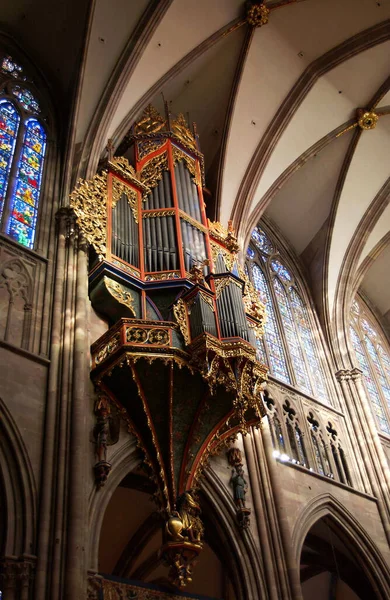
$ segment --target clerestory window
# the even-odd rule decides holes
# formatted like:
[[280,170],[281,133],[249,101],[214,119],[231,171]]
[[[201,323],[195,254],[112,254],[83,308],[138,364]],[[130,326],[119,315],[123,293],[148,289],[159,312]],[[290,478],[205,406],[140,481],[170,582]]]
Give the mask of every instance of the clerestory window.
[[29,248],[34,247],[41,191],[47,139],[46,131],[39,102],[30,89],[31,83],[24,74],[24,69],[9,56],[3,56],[0,60],[0,215],[1,231],[17,242]]
[[298,282],[291,270],[287,268],[275,245],[261,227],[256,227],[252,234],[251,243],[247,251],[248,268],[252,281],[267,309],[267,319],[264,338],[258,342],[258,359],[268,365],[272,375],[283,382],[290,384],[324,402],[329,404],[329,397],[323,364],[319,352],[320,342],[311,314],[311,310],[305,301]]
[[362,301],[355,299],[351,311],[350,336],[359,367],[363,373],[363,379],[378,428],[384,433],[390,434],[390,355],[385,341],[380,332],[380,327],[375,323],[374,319]]

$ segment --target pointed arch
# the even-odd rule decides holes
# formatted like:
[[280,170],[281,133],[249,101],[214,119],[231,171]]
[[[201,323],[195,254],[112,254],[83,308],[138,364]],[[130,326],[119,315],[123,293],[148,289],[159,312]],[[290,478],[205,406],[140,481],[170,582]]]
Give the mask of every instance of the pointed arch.
[[284,383],[290,384],[305,393],[329,405],[331,397],[331,387],[325,349],[318,319],[316,318],[303,276],[296,264],[296,260],[289,260],[288,253],[278,236],[273,235],[271,224],[261,221],[253,231],[247,254],[248,271],[255,287],[259,293],[261,300],[266,304],[268,317],[265,327],[265,335],[258,345],[259,359],[268,364],[272,375]]
[[2,523],[4,528],[0,534],[0,553],[5,556],[20,557],[25,554],[30,556],[35,554],[36,550],[36,487],[31,464],[25,445],[19,430],[11,414],[0,397],[0,493],[3,493],[4,499],[2,503]]
[[334,523],[356,562],[362,570],[380,599],[385,600],[390,597],[390,572],[381,553],[369,535],[351,513],[344,507],[340,501],[331,494],[327,493],[318,496],[307,503],[302,510],[296,522],[292,536],[292,546],[297,566],[299,565],[302,548],[306,537],[312,527],[320,520],[327,517]]

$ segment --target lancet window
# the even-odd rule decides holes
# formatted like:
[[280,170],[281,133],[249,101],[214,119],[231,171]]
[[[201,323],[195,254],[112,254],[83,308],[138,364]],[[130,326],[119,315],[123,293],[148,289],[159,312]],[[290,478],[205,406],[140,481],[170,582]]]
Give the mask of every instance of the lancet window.
[[299,284],[293,274],[286,266],[276,247],[261,227],[257,227],[253,232],[250,246],[247,253],[250,274],[254,285],[267,309],[267,320],[264,337],[258,344],[259,359],[269,366],[271,374],[281,381],[292,385],[324,402],[329,403],[329,396],[322,362],[319,352],[320,343],[315,337],[316,328],[308,306],[304,300]]
[[371,402],[372,408],[379,430],[390,435],[390,354],[385,341],[380,332],[380,328],[376,323],[367,307],[359,300],[355,300],[351,310],[350,337],[358,363],[358,367],[362,370],[364,383]]
[[0,57],[0,209],[1,231],[19,243],[29,248],[34,247],[47,140],[46,130],[39,101],[31,90],[32,84],[24,73],[24,68],[7,55]]

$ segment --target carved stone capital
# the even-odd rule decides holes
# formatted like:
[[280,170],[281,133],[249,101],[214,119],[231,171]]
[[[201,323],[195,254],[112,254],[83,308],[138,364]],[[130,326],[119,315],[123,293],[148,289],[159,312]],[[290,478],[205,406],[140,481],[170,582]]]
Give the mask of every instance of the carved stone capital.
[[361,380],[363,373],[360,369],[355,367],[350,372],[350,376],[353,381],[360,380]]
[[350,380],[350,371],[345,369],[342,369],[335,373],[336,380],[337,379],[340,383],[342,382]]
[[3,558],[0,562],[0,589],[14,589],[17,585],[19,571],[18,560],[11,558]]
[[60,231],[64,232],[66,236],[68,236],[68,232],[75,229],[76,225],[76,216],[72,208],[68,207],[61,207],[57,212],[55,216],[56,222],[58,227]]

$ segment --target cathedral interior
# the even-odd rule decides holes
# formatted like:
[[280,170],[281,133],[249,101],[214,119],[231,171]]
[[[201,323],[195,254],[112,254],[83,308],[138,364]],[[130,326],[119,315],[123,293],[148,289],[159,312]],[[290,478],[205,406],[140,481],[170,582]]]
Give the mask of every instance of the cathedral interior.
[[390,596],[390,71],[390,0],[110,0],[14,0],[1,7],[0,25],[0,600],[388,600]]

